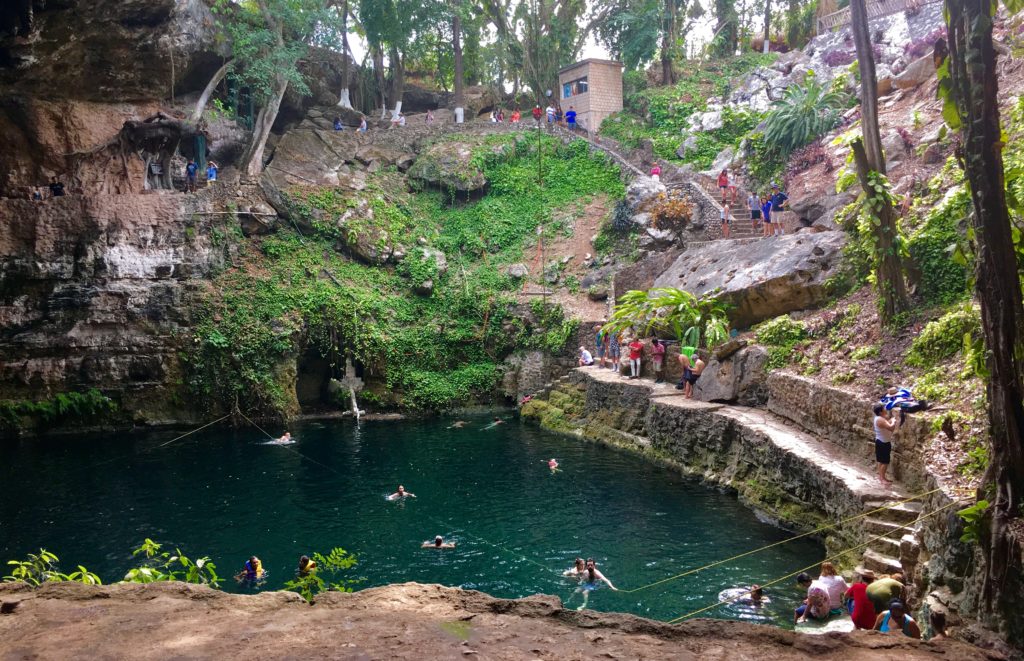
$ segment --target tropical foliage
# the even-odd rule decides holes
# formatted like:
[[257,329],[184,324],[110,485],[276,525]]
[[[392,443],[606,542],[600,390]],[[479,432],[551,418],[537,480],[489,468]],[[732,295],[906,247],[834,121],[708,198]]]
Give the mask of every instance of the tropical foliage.
[[845,95],[820,84],[813,75],[809,73],[803,85],[794,85],[788,88],[783,98],[768,114],[765,121],[764,137],[768,142],[780,148],[785,155],[823,135],[838,124],[841,112],[846,103]]
[[336,547],[329,552],[326,556],[318,552],[314,553],[309,557],[316,563],[316,568],[308,571],[304,574],[299,574],[293,579],[285,583],[284,588],[298,593],[308,602],[312,603],[316,595],[327,590],[346,592],[351,592],[355,584],[359,583],[361,579],[343,579],[338,576],[349,570],[358,563],[357,557],[343,549]]
[[123,582],[132,583],[146,583],[172,581],[209,585],[215,588],[220,586],[220,579],[216,572],[216,567],[209,557],[205,556],[193,561],[176,548],[174,552],[162,551],[162,545],[146,537],[141,546],[133,551],[133,556],[142,556],[144,563],[138,567],[129,570],[123,578]]
[[11,573],[2,579],[7,582],[20,581],[36,586],[49,582],[78,582],[93,585],[98,585],[102,583],[99,577],[82,566],[78,566],[76,571],[66,574],[59,571],[59,560],[56,555],[41,548],[39,554],[31,553],[23,560],[14,560],[8,561]]
[[729,324],[725,306],[715,298],[699,298],[689,292],[675,288],[652,288],[648,291],[634,290],[625,293],[619,300],[609,321],[604,327],[608,331],[620,332],[629,329],[646,336],[655,333],[671,333],[679,341],[690,346],[714,346],[726,340],[729,335]]

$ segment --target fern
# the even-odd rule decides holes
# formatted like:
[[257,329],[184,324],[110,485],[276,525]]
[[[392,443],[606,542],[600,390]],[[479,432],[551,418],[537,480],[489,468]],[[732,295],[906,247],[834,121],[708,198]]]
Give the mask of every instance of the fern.
[[838,124],[841,110],[846,104],[846,94],[830,90],[818,82],[812,74],[808,74],[804,85],[795,85],[787,89],[784,97],[766,118],[764,136],[768,143],[779,148],[786,155],[828,132]]

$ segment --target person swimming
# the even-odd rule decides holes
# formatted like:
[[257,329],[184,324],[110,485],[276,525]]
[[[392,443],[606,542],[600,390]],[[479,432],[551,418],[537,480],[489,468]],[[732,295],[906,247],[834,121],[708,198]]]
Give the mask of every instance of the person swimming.
[[270,440],[266,444],[284,445],[293,444],[297,442],[291,437],[290,432],[285,432],[283,436]]
[[386,498],[389,500],[398,500],[403,499],[407,497],[411,497],[416,498],[415,494],[406,491],[402,485],[399,485],[396,492],[391,494]]
[[551,458],[547,463],[548,467],[552,472],[556,472],[559,468],[559,463],[555,458]]
[[265,579],[267,575],[267,571],[262,566],[261,560],[256,556],[252,556],[244,563],[243,570],[235,576],[236,580],[241,583],[257,583]]
[[497,426],[505,423],[506,422],[499,417],[495,417],[493,422],[483,428],[483,430],[488,430],[492,429]]
[[302,555],[299,560],[297,572],[300,577],[304,577],[316,571],[317,567],[316,561],[311,559],[306,555]]
[[470,423],[466,422],[468,421],[458,420],[451,425],[446,428],[449,429],[460,429],[464,427]]
[[585,569],[586,562],[581,557],[577,557],[574,562],[574,566],[568,570],[564,571],[562,575],[568,577],[577,578],[581,577]]
[[593,558],[587,558],[584,569],[580,574],[580,586],[575,593],[583,593],[583,603],[576,609],[580,611],[584,610],[588,603],[590,593],[599,587],[599,582],[604,582],[614,591],[619,591],[607,577],[596,568],[596,564]]
[[442,535],[437,535],[432,542],[430,541],[426,541],[422,543],[421,548],[451,549],[456,547],[456,542],[444,542]]

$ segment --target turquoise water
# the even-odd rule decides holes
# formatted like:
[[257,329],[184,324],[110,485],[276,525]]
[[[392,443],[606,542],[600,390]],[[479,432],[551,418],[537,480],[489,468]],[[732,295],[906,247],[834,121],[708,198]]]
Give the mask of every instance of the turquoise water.
[[[480,590],[502,598],[548,592],[580,604],[575,585],[559,575],[578,556],[591,556],[618,588],[632,588],[791,536],[760,521],[734,498],[629,454],[556,435],[515,421],[484,431],[489,418],[479,415],[464,429],[446,429],[452,420],[342,422],[305,422],[290,428],[298,443],[286,447],[267,445],[260,432],[211,428],[161,448],[179,432],[0,443],[0,559],[16,558],[43,546],[59,555],[66,569],[80,563],[111,583],[132,566],[131,550],[147,537],[179,547],[189,556],[211,555],[223,576],[235,573],[250,554],[258,554],[271,574],[264,589],[276,589],[293,574],[299,555],[340,546],[360,556],[352,575],[365,578],[364,587],[404,581],[432,582]],[[668,619],[716,602],[721,590],[776,578],[823,558],[821,544],[803,539],[632,595],[601,588],[591,596],[589,607]],[[758,613],[722,606],[705,615],[771,621],[784,626],[800,593],[788,583],[768,590],[773,603]],[[459,544],[453,551],[422,550],[418,546],[438,533]],[[401,483],[418,498],[392,503],[384,497]],[[562,469],[552,474],[545,461],[556,456]],[[242,590],[229,578],[224,589]]]

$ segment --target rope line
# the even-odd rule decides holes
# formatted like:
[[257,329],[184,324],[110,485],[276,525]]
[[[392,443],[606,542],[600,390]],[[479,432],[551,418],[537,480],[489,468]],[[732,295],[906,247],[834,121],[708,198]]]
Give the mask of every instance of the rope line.
[[[818,566],[823,562],[835,560],[849,553],[863,548],[880,539],[887,537],[887,535],[878,535],[865,542],[836,553],[820,561],[760,585],[762,588],[771,586]],[[667,621],[671,625],[698,614],[708,611],[750,595],[747,592],[685,614]],[[960,505],[961,501],[955,500],[925,515],[920,516],[915,520],[897,527],[896,530],[908,529],[917,523],[955,505]]]
[[699,567],[632,589],[619,591],[627,594],[641,591],[688,576],[742,558],[809,536],[814,535],[823,531],[836,528],[846,523],[869,516],[878,512],[889,509],[898,505],[904,504],[934,493],[941,490],[937,488],[854,516],[842,519],[832,524],[828,524],[813,530],[748,551]]
[[119,456],[92,464],[89,468],[90,469],[125,459],[131,457],[143,454],[147,452],[165,447],[224,420],[232,415],[229,413],[222,417],[210,422],[174,438],[164,443],[136,452]]

